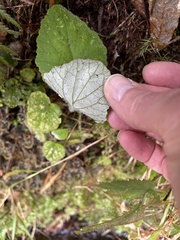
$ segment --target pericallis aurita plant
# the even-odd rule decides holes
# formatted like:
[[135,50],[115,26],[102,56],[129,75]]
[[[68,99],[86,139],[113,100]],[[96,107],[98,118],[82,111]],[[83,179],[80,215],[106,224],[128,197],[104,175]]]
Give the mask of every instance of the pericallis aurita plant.
[[49,9],[47,14],[42,21],[41,26],[37,40],[37,52],[36,63],[46,83],[62,98],[68,103],[70,111],[78,111],[83,113],[95,120],[97,122],[103,123],[106,119],[107,111],[109,107],[103,92],[103,87],[106,80],[110,75],[109,71],[106,67],[106,49],[96,32],[92,31],[86,24],[61,5],[55,5]]

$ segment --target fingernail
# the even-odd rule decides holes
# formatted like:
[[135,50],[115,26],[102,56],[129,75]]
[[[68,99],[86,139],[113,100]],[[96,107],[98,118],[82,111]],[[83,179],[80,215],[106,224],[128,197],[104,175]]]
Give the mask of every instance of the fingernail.
[[105,91],[109,96],[110,97],[117,101],[120,101],[126,92],[127,90],[132,89],[135,84],[134,82],[124,77],[124,76],[120,74],[116,74],[109,77],[105,84]]

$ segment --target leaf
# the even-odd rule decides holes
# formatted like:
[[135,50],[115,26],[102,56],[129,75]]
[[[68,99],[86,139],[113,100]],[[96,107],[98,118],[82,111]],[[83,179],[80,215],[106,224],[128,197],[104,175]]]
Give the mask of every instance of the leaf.
[[41,141],[45,141],[44,133],[48,133],[58,128],[59,124],[61,123],[61,119],[58,117],[61,115],[61,111],[58,105],[51,103],[50,99],[48,98],[46,94],[39,91],[38,91],[31,94],[28,100],[28,105],[26,123],[29,128],[37,135]]
[[49,73],[45,73],[43,77],[44,77],[45,81],[54,91],[58,93],[61,98],[62,98],[68,103],[70,111],[76,111],[81,112],[85,114],[93,119],[97,122],[104,122],[106,119],[107,111],[109,107],[107,102],[104,96],[103,89],[104,84],[106,79],[111,75],[109,71],[100,61],[90,60],[76,59],[67,64],[58,67],[54,67]]
[[22,68],[24,69],[20,70],[20,75],[23,79],[25,82],[32,82],[32,81],[34,78],[36,74],[34,70],[30,68]]
[[13,214],[12,228],[11,239],[14,240],[15,239],[15,235],[17,227],[17,215],[15,211]]
[[160,238],[158,238],[160,234],[160,231],[157,231],[153,233],[150,237],[150,238],[147,239],[151,240],[156,240]]
[[127,198],[138,198],[150,191],[154,191],[155,183],[151,181],[145,180],[142,181],[138,180],[128,180],[130,181],[122,180],[115,180],[117,181],[107,182],[102,182],[97,185],[97,186],[106,190],[108,190],[118,192]]
[[42,20],[38,38],[37,39],[37,52],[36,63],[39,68],[41,73],[49,72],[54,66],[59,66],[78,58],[85,59],[89,59],[98,60],[102,62],[106,65],[106,49],[99,37],[97,33],[93,31],[82,21],[61,5],[55,5],[49,9],[47,14],[43,20]]
[[68,129],[57,129],[51,132],[51,134],[58,140],[65,140],[67,138],[68,134]]
[[96,159],[95,164],[100,164],[104,166],[108,166],[112,164],[112,160],[108,157],[106,155],[102,155]]
[[176,224],[172,224],[174,225],[172,226],[180,232],[180,225]]
[[6,66],[10,66],[9,65],[13,67],[16,67],[18,65],[18,61],[12,58],[12,56],[8,53],[0,52],[0,63],[2,63],[6,65]]
[[3,52],[11,54],[13,53],[13,50],[10,48],[0,43],[0,50]]
[[[39,91],[43,92],[45,91],[44,87],[41,82],[30,84],[32,83],[23,83],[21,80],[20,82],[18,77],[16,78],[9,78],[9,79],[5,81],[3,87],[1,84],[0,86],[2,93],[2,102],[10,108],[14,108],[18,106],[18,105],[21,100],[21,103],[27,102],[27,101],[29,97],[32,92]],[[1,67],[0,69],[1,71]]]
[[156,49],[160,50],[167,46],[172,38],[174,32],[178,25],[179,18],[180,14],[180,1],[178,0],[163,0],[165,1],[159,0],[155,0],[152,4],[152,0],[150,2],[150,12],[151,10],[150,19],[150,27],[151,37],[153,45]]
[[11,23],[15,26],[19,28],[20,28],[20,25],[15,21],[13,17],[12,17],[8,14],[5,12],[5,7],[2,5],[0,5],[0,17],[3,19],[7,20],[7,22]]
[[23,232],[28,236],[30,240],[34,240],[33,239],[31,235],[28,230],[28,226],[27,228],[25,224],[19,215],[17,215],[18,223],[18,228],[22,230],[22,232]]
[[2,93],[3,101],[3,103],[9,107],[10,108],[15,108],[19,103],[19,102],[21,95],[21,91],[17,88],[10,88],[6,89],[6,91]]
[[100,230],[105,229],[113,229],[111,228],[120,225],[124,225],[136,222],[142,219],[145,215],[144,210],[145,212],[145,207],[140,203],[136,204],[127,212],[124,212],[121,216],[109,221],[103,222],[105,223],[95,224],[91,226],[88,226],[83,228],[78,231],[75,231],[76,234],[86,233],[88,232]]
[[73,131],[70,135],[68,141],[67,145],[68,144],[76,144],[82,142],[83,142],[88,139],[91,138],[95,137],[94,136],[93,134],[85,132],[86,131],[80,130],[73,130]]
[[55,163],[60,160],[65,156],[65,149],[61,144],[50,141],[46,141],[43,146],[43,151],[44,155],[51,163]]

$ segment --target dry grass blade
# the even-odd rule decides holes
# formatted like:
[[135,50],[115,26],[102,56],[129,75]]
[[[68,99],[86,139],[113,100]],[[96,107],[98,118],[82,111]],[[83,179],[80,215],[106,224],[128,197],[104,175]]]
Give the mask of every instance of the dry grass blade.
[[47,178],[49,180],[45,181],[45,182],[40,191],[40,194],[43,194],[56,180],[63,171],[67,163],[68,162],[64,162],[60,169],[55,175],[51,177],[48,175]]
[[178,25],[179,18],[180,14],[180,0],[163,0],[165,1],[160,0],[156,0],[153,5],[151,5],[150,23],[150,27],[151,37],[153,45],[156,49],[160,50],[167,46],[172,38],[174,32]]

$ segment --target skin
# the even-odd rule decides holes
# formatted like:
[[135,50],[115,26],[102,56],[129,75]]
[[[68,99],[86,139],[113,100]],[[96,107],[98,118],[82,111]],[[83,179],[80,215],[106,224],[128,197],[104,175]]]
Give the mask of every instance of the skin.
[[[112,127],[120,131],[118,135],[118,139],[122,147],[132,156],[145,164],[152,169],[164,175],[165,178],[170,181],[179,210],[180,208],[180,64],[169,62],[154,62],[144,67],[142,74],[146,84],[139,84],[121,75],[112,75],[106,82],[104,89],[105,96],[112,109],[108,116],[108,121]],[[147,137],[152,137],[161,142],[161,146],[152,140]]]

